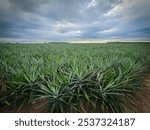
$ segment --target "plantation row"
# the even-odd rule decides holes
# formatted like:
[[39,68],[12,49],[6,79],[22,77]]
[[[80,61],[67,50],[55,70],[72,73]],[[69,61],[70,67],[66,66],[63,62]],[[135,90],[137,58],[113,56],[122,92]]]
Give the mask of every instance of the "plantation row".
[[150,44],[116,44],[111,44],[0,44],[0,111],[5,112],[10,111],[15,108],[18,112],[23,106],[31,106],[30,109],[42,109],[46,112],[124,112],[124,104],[128,97],[134,98],[134,94],[142,89],[144,77],[149,72],[150,54]]

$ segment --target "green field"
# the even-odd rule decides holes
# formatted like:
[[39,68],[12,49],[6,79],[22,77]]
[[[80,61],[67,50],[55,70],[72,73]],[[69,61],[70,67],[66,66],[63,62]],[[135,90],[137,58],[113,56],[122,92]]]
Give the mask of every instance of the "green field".
[[3,112],[11,111],[11,109],[15,109],[18,111],[26,106],[31,106],[30,109],[42,109],[46,112],[125,112],[124,108],[124,104],[129,97],[134,98],[134,94],[142,89],[145,76],[149,73],[150,67],[150,44],[139,43],[137,44],[128,44],[111,43],[107,44],[0,44],[0,88],[1,86],[0,95],[0,111]]

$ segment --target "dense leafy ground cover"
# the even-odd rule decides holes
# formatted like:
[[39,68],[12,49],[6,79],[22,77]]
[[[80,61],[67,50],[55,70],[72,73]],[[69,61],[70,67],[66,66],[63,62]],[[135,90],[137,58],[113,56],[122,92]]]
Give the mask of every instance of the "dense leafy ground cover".
[[8,107],[20,109],[25,105],[32,105],[40,100],[40,103],[33,109],[46,108],[44,112],[124,112],[124,104],[128,97],[134,98],[134,94],[142,88],[145,75],[149,72],[150,54],[150,44],[139,43],[137,44],[118,44],[113,43],[109,44],[0,44],[0,111],[5,111]]

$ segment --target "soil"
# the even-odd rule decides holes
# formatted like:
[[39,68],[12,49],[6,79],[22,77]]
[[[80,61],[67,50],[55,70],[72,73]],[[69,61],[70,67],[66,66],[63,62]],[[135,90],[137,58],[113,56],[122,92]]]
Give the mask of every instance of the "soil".
[[[11,107],[6,108],[3,112],[6,113],[46,113],[47,111],[47,107],[48,109],[47,105],[47,101],[44,99],[39,99],[41,100],[37,100],[29,104],[30,103],[25,102],[23,105],[16,107],[13,108]],[[39,107],[40,106],[42,107]]]
[[130,113],[136,112],[137,113],[150,113],[150,75],[145,79],[144,84],[144,85],[141,91],[137,92],[134,96],[134,98],[129,98],[127,102],[126,102],[124,106],[125,112]]
[[7,93],[7,87],[5,82],[0,82],[0,96],[5,96]]

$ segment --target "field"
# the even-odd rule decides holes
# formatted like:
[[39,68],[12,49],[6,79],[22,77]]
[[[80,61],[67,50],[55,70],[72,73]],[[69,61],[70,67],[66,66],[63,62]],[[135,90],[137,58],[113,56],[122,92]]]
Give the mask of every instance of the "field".
[[150,44],[141,43],[133,44],[125,43],[121,44],[117,43],[99,44],[60,44],[57,43],[53,44],[0,44],[0,111],[3,112],[126,112],[124,105],[129,104],[131,105],[125,107],[132,107],[132,100],[136,100],[136,93],[141,92],[145,84],[145,80],[150,71]]

